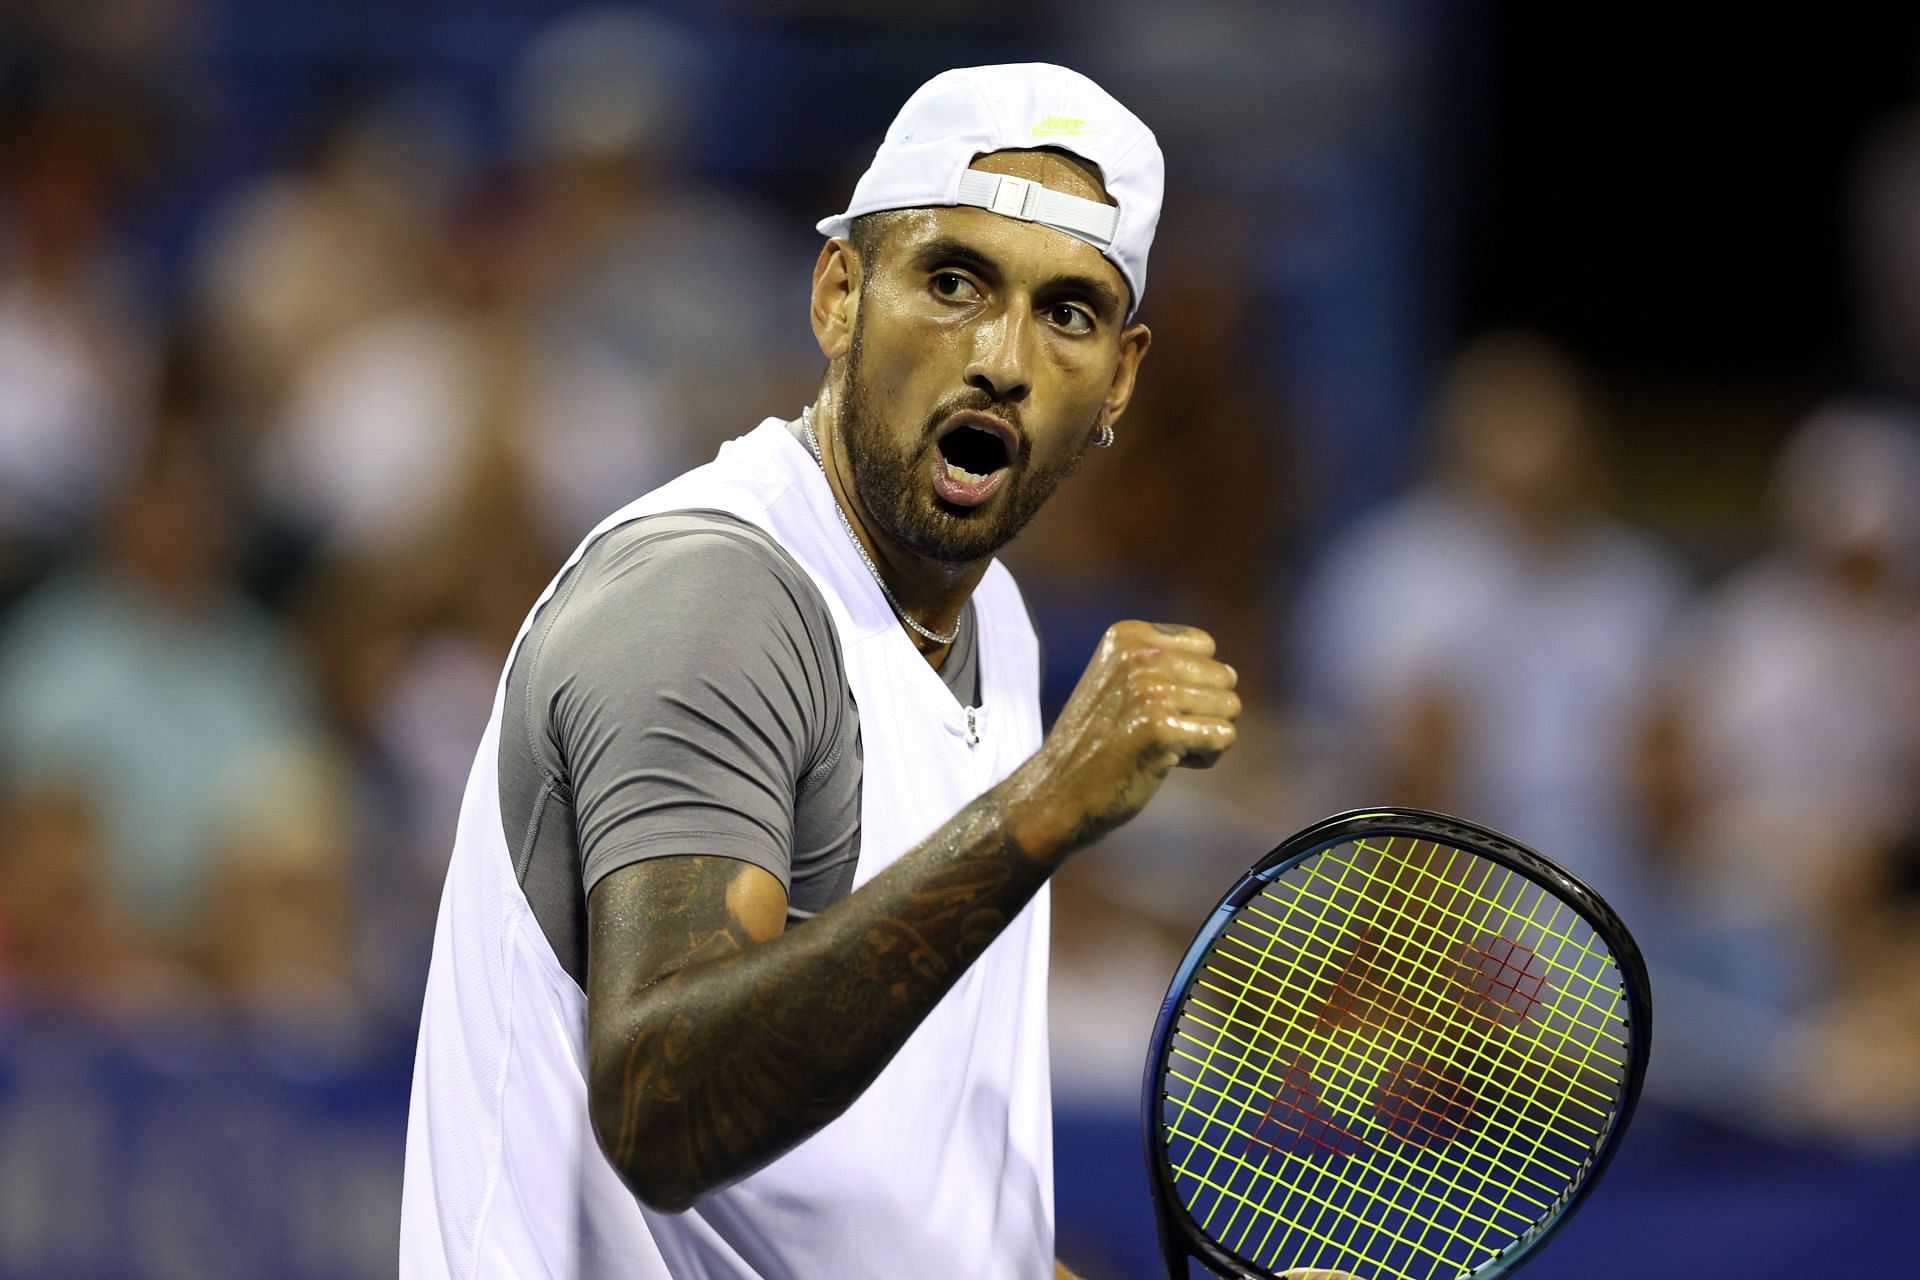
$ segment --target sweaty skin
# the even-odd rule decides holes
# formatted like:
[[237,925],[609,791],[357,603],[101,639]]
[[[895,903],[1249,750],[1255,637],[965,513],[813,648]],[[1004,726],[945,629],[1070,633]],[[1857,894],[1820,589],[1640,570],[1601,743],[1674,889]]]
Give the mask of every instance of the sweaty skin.
[[[673,1212],[763,1166],[841,1113],[873,1080],[948,989],[1069,856],[1136,814],[1176,766],[1206,767],[1233,744],[1240,705],[1232,668],[1214,659],[1212,638],[1191,627],[1123,621],[1108,631],[1050,735],[1030,759],[866,885],[811,920],[783,932],[786,902],[779,880],[759,867],[699,853],[640,862],[604,877],[589,895],[588,1042],[591,1119],[602,1150],[636,1196],[655,1209]],[[830,367],[813,414],[831,490],[903,607],[930,630],[949,631],[996,549],[1078,464],[1098,429],[1123,414],[1150,337],[1144,325],[1127,325],[1125,280],[1093,247],[1052,230],[965,207],[888,214],[880,249],[863,260],[846,240],[829,241],[813,276],[812,325]],[[953,509],[930,492],[935,432],[958,411],[986,410],[1011,426],[1021,442],[1000,490],[976,508]],[[1001,152],[975,166],[1037,179],[1056,189],[1105,200],[1097,175],[1074,160],[1049,152]],[[935,665],[945,649],[918,641]]]
[[[834,364],[814,410],[833,493],[900,602],[923,626],[947,634],[996,550],[1052,488],[1077,469],[1099,427],[1123,415],[1151,338],[1146,325],[1125,323],[1131,294],[1119,273],[1094,247],[1057,231],[968,206],[880,213],[882,250],[865,262],[842,241],[829,241],[815,266],[811,319],[820,348]],[[1016,429],[1022,452],[1002,489],[982,506],[961,514],[936,502],[929,481],[938,426],[959,409],[986,410]],[[972,167],[1035,180],[1057,191],[1105,201],[1097,175],[1073,158],[1045,150],[982,156]],[[900,472],[908,491],[891,496],[882,478]],[[921,646],[935,664],[945,650]]]

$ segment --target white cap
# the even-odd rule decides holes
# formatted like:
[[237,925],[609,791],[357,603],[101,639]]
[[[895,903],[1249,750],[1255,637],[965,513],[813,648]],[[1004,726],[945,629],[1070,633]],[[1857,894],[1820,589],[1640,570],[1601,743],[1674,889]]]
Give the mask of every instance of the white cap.
[[[1134,310],[1143,296],[1148,255],[1161,210],[1165,163],[1154,135],[1143,122],[1087,76],[1046,62],[956,69],[939,74],[918,89],[900,109],[845,212],[816,224],[823,236],[846,236],[855,217],[884,210],[966,204],[1049,226],[1095,245],[1115,266],[1130,286]],[[1043,148],[1062,149],[1098,166],[1112,206],[1049,189],[1027,180],[969,169],[973,159],[991,152]]]

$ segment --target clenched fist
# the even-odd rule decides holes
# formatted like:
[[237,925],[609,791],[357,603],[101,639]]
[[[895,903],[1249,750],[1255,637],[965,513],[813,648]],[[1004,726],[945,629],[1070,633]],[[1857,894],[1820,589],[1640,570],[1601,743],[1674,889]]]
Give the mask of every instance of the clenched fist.
[[1214,659],[1214,642],[1206,632],[1191,627],[1130,621],[1110,627],[1055,725],[1037,753],[1009,779],[1019,800],[1009,815],[1023,849],[1061,858],[1129,820],[1149,801],[1173,767],[1208,767],[1235,742],[1235,720],[1241,710],[1234,669]]

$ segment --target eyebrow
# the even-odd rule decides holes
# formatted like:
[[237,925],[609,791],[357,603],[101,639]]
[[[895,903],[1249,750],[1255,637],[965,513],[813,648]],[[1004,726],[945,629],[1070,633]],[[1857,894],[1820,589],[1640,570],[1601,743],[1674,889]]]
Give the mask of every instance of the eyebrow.
[[[1095,277],[1071,273],[1048,277],[1035,292],[1039,298],[1067,294],[1080,296],[1092,304],[1104,320],[1112,320],[1122,312],[1121,299],[1111,286]],[[942,237],[927,244],[914,255],[915,262],[923,268],[945,263],[967,266],[992,282],[998,282],[1003,274],[999,264],[980,250],[963,241],[949,237]]]
[[1116,292],[1106,283],[1092,277],[1072,274],[1054,277],[1043,288],[1042,293],[1062,292],[1084,296],[1100,313],[1102,319],[1111,319],[1122,314],[1122,304]]

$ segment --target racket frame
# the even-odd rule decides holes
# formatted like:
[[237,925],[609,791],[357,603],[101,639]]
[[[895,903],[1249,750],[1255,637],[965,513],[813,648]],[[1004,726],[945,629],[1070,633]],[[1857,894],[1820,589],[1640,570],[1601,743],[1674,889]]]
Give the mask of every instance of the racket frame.
[[1619,916],[1589,885],[1539,852],[1484,826],[1443,813],[1413,808],[1378,807],[1352,810],[1333,815],[1289,837],[1247,871],[1221,898],[1180,961],[1158,1016],[1146,1063],[1142,1094],[1143,1131],[1161,1248],[1170,1276],[1185,1280],[1190,1258],[1236,1280],[1272,1280],[1277,1274],[1232,1252],[1206,1235],[1174,1193],[1170,1161],[1162,1134],[1160,1075],[1182,1002],[1205,955],[1248,900],[1291,868],[1332,847],[1370,836],[1406,836],[1445,843],[1507,867],[1545,886],[1585,920],[1612,953],[1627,999],[1628,1069],[1619,1104],[1610,1117],[1596,1149],[1582,1160],[1583,1173],[1529,1229],[1460,1280],[1497,1280],[1518,1270],[1572,1214],[1607,1168],[1637,1107],[1649,1057],[1652,1026],[1651,994],[1644,958]]

